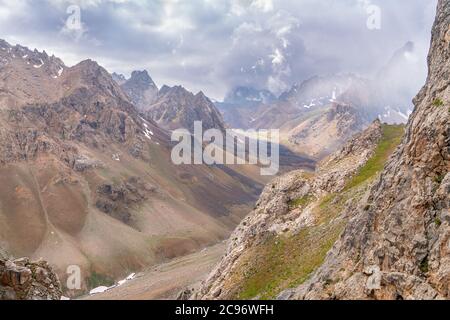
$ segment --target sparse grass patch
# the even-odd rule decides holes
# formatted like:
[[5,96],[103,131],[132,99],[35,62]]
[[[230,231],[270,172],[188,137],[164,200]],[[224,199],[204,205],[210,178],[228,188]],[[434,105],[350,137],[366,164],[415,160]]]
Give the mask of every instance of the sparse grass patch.
[[436,183],[440,185],[444,179],[445,178],[445,174],[440,174],[436,176],[434,180],[435,180]]
[[384,166],[389,157],[395,149],[400,143],[404,133],[404,125],[382,125],[383,134],[381,140],[375,150],[374,156],[367,161],[366,163],[352,179],[346,184],[345,191],[359,185],[374,176],[383,169]]
[[433,106],[438,107],[440,107],[444,105],[444,102],[441,100],[443,99],[437,98],[433,101],[432,105],[433,103]]
[[96,287],[103,286],[111,286],[116,282],[111,277],[101,274],[97,273],[98,272],[93,271],[88,279],[87,277],[87,284],[89,289],[98,288]]
[[428,257],[425,257],[421,262],[419,268],[422,273],[427,273],[429,269]]
[[288,205],[292,208],[304,207],[308,205],[313,199],[313,197],[309,195],[305,195],[305,196],[289,201]]
[[252,253],[246,258],[249,262],[245,265],[251,268],[245,274],[238,297],[240,299],[250,299],[257,296],[262,299],[272,299],[285,289],[298,286],[308,279],[311,273],[321,265],[327,253],[334,244],[343,228],[343,223],[337,223],[335,224],[325,225],[310,227],[303,229],[295,236],[287,237],[280,236],[271,238],[262,245],[254,249]]
[[322,199],[319,205],[319,208],[323,210],[324,209],[331,204],[336,197],[336,194],[332,193],[331,193],[322,198]]

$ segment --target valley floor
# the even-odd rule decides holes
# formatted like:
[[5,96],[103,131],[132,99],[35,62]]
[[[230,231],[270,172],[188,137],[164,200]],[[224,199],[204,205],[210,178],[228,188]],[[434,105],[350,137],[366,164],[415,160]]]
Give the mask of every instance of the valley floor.
[[82,297],[82,299],[97,300],[154,300],[175,299],[181,290],[186,288],[198,285],[210,272],[224,254],[226,246],[225,241],[214,246],[206,248],[201,251],[182,257],[174,259],[166,263],[153,267],[138,274],[136,278],[119,287],[114,288],[106,292],[92,296]]

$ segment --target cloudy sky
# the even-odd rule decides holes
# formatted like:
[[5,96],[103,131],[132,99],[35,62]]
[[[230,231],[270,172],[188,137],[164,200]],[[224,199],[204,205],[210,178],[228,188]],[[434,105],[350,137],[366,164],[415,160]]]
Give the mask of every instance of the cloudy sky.
[[[418,63],[426,69],[426,54],[437,0],[146,0],[46,0],[0,0],[0,37],[14,44],[19,44],[56,54],[70,66],[87,58],[95,60],[112,72],[124,73],[127,77],[134,69],[148,69],[158,86],[180,84],[193,91],[203,90],[209,96],[220,100],[233,86],[244,85],[269,89],[276,93],[281,93],[294,83],[299,82],[313,75],[340,72],[352,72],[367,76],[371,76],[388,61],[394,52],[408,41],[413,41],[416,45]],[[80,8],[80,23],[78,23],[77,6]]]

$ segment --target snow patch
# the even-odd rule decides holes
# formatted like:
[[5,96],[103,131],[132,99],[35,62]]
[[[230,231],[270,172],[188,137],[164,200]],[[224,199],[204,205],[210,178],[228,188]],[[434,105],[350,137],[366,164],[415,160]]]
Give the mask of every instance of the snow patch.
[[62,75],[64,68],[60,66],[59,70],[57,71],[57,75],[53,75],[52,78],[56,79],[60,77]]
[[[129,276],[122,280],[118,281],[119,282],[115,285],[109,286],[111,287],[101,286],[93,289],[88,293],[91,295],[100,294],[98,293],[103,293],[109,290],[120,286],[131,280],[135,279],[137,274],[133,273],[129,275]],[[69,298],[68,300],[70,300]]]
[[330,102],[335,102],[337,97],[336,94],[336,90],[335,88],[332,92],[332,99],[331,97]]
[[309,105],[304,105],[303,107],[307,109],[311,109],[309,108],[316,106],[315,102],[314,104],[314,99],[313,101],[311,101]]
[[148,125],[144,122],[143,124],[144,128],[144,131],[143,132],[146,137],[150,140],[153,138],[151,137],[155,134],[150,130],[148,129]]
[[42,59],[40,59],[41,64],[39,65],[33,65],[34,68],[41,68],[44,64],[44,63]]
[[106,292],[106,291],[110,288],[105,286],[101,286],[96,288],[95,288],[90,291],[89,293],[90,295],[94,295],[100,293]]

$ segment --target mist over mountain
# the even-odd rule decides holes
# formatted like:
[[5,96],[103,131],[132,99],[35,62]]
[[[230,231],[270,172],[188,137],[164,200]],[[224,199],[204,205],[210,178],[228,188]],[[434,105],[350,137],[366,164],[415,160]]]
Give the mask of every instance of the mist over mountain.
[[351,73],[345,73],[317,75],[293,86],[278,97],[267,90],[259,90],[249,87],[238,87],[234,89],[225,97],[224,102],[215,103],[223,114],[225,119],[231,126],[246,128],[283,128],[288,123],[292,123],[288,126],[293,129],[293,123],[303,121],[308,113],[313,115],[332,104],[340,103],[355,107],[362,118],[359,122],[367,124],[377,118],[386,123],[406,123],[413,110],[412,99],[423,83],[422,80],[426,78],[418,61],[418,53],[412,42],[408,42],[403,46],[395,51],[383,67],[371,78],[367,78]]

